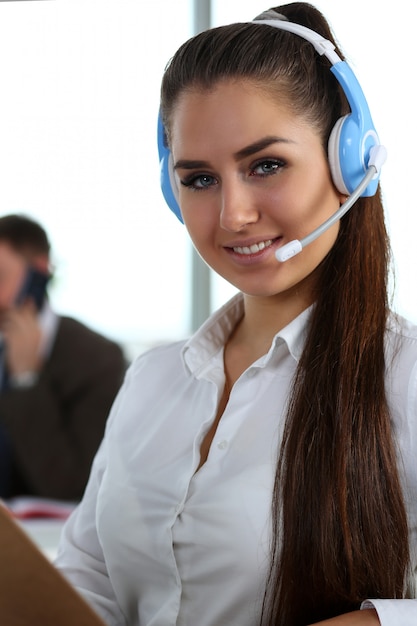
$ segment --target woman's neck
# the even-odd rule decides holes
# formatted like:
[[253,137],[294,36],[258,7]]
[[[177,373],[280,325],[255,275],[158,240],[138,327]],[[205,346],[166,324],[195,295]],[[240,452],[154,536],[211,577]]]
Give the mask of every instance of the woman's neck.
[[269,344],[277,332],[286,326],[311,304],[313,300],[302,298],[286,301],[282,297],[278,298],[271,297],[263,298],[255,297],[244,295],[244,315],[242,321],[242,329],[245,333],[248,341],[257,337],[262,341],[269,340]]
[[225,371],[229,385],[232,386],[237,379],[252,363],[268,352],[274,337],[280,330],[286,326],[312,303],[311,299],[293,297],[287,302],[281,297],[255,297],[244,295],[244,314],[229,338],[225,347],[224,355]]

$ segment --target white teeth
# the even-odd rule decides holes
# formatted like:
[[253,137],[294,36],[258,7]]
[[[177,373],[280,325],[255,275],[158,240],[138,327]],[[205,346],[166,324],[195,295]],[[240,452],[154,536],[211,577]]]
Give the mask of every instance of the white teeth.
[[245,255],[248,255],[256,253],[271,245],[272,244],[272,240],[265,240],[267,241],[262,241],[256,244],[254,244],[249,247],[245,246],[246,247],[233,247],[234,252]]

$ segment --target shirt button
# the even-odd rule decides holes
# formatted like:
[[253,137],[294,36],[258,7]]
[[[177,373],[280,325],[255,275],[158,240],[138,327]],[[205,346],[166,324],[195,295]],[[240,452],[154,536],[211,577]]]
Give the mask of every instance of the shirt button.
[[222,440],[217,443],[217,445],[218,449],[223,450],[228,447],[228,442],[226,440]]
[[247,370],[246,375],[248,378],[252,378],[256,376],[258,372],[258,369],[253,367],[251,369]]

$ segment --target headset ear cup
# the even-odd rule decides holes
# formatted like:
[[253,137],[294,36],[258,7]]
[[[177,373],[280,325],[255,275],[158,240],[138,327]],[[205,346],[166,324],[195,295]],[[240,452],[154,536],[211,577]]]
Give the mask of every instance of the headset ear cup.
[[161,189],[166,202],[171,210],[183,224],[183,221],[178,201],[177,187],[175,181],[172,163],[172,156],[170,151],[166,149],[166,154],[160,158],[160,175]]
[[338,191],[348,196],[349,192],[344,180],[341,162],[341,156],[340,151],[342,131],[345,120],[348,116],[347,115],[338,119],[331,132],[328,143],[328,160],[333,181]]
[[[171,151],[169,149],[168,168],[169,180],[172,193],[174,197],[179,211],[179,191],[173,165],[173,159]],[[182,218],[181,219],[182,222]]]
[[180,221],[182,224],[183,221],[178,201],[178,189],[176,184],[172,161],[172,155],[167,144],[166,135],[160,113],[158,117],[157,138],[158,142],[158,150],[160,166],[160,183],[163,196],[169,207]]
[[[367,119],[365,106],[362,111],[362,117],[355,116],[351,113],[339,119],[336,123],[330,135],[328,145],[328,160],[334,184],[341,193],[349,195],[358,187],[368,168],[371,148],[381,145],[369,114]],[[369,197],[375,194],[378,186],[379,174],[375,175],[361,195]]]

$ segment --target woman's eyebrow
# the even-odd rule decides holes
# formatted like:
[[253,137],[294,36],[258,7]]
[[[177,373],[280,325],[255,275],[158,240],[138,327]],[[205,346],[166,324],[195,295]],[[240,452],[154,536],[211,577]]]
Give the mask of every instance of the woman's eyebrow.
[[199,160],[195,160],[179,159],[173,166],[173,170],[180,169],[194,169],[205,168],[209,167],[209,163],[207,161]]
[[[285,138],[274,136],[267,136],[241,149],[234,154],[234,159],[237,161],[252,155],[276,143],[294,143],[293,141]],[[196,169],[209,167],[209,162],[203,160],[181,159],[174,164],[174,170],[179,169]]]
[[274,136],[267,136],[251,144],[235,153],[234,156],[235,160],[238,161],[242,159],[252,155],[268,147],[273,144],[278,143],[294,143],[293,141],[285,138]]

